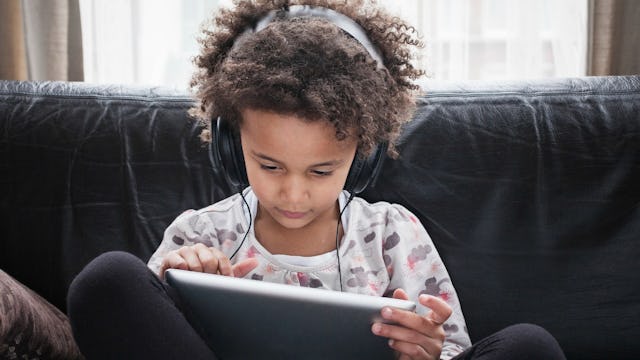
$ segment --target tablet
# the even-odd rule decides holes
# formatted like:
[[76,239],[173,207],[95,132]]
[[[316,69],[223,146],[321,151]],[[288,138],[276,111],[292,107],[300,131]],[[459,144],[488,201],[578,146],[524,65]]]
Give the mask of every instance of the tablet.
[[383,321],[379,313],[383,307],[388,306],[414,311],[415,303],[404,300],[309,288],[174,269],[165,272],[168,283],[177,293],[183,305],[186,318],[220,359],[393,359],[395,353],[388,345],[388,340],[373,334],[370,329],[374,321]]

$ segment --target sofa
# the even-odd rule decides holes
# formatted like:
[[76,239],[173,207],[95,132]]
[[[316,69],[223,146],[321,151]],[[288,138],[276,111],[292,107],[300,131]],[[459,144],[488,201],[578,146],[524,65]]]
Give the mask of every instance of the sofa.
[[[541,325],[556,337],[569,359],[636,359],[640,353],[640,208],[640,76],[612,76],[493,82],[424,82],[413,120],[404,127],[398,146],[401,155],[397,160],[386,159],[377,183],[362,195],[370,201],[385,200],[402,204],[417,215],[431,235],[447,267],[458,292],[472,341],[478,340],[510,324],[526,322]],[[197,138],[202,127],[186,113],[193,101],[187,92],[174,89],[62,82],[28,82],[0,81],[0,230],[0,269],[64,315],[66,290],[75,275],[96,256],[111,249],[131,252],[146,261],[161,241],[165,227],[185,209],[202,207],[231,195],[222,173],[213,165],[208,148]]]

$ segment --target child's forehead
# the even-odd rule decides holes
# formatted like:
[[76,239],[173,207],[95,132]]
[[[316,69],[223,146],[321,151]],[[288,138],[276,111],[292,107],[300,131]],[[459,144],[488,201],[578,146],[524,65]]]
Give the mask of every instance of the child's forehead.
[[311,143],[329,143],[338,146],[342,146],[349,145],[351,138],[348,136],[343,139],[338,139],[336,135],[336,127],[327,119],[317,118],[311,119],[302,117],[298,115],[290,113],[282,113],[270,111],[250,109],[244,109],[242,113],[243,120],[240,125],[241,133],[252,136],[264,137],[268,137],[276,139],[280,138],[288,141],[299,140]]
[[343,122],[339,119],[334,119],[333,121],[316,114],[310,115],[303,111],[299,112],[280,111],[267,109],[253,108],[245,108],[240,111],[240,128],[248,121],[258,123],[262,125],[268,126],[285,120],[289,120],[291,124],[287,126],[297,125],[300,126],[324,128],[335,132],[337,123]]
[[334,124],[327,119],[322,118],[318,116],[310,117],[303,114],[298,114],[294,112],[283,112],[270,110],[251,108],[246,108],[241,111],[241,118],[240,127],[258,127],[268,129],[276,127],[289,128],[309,128],[328,130],[335,130]]

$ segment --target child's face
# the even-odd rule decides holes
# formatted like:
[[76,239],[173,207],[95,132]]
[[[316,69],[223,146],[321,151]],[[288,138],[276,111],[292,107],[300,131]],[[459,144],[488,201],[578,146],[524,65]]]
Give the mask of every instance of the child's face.
[[336,219],[336,201],[343,187],[356,151],[357,143],[352,137],[341,141],[336,140],[334,127],[326,121],[306,121],[295,116],[255,110],[246,110],[242,112],[243,122],[240,129],[243,152],[249,182],[259,201],[261,216],[270,216],[281,226],[288,229],[300,229],[314,222]]

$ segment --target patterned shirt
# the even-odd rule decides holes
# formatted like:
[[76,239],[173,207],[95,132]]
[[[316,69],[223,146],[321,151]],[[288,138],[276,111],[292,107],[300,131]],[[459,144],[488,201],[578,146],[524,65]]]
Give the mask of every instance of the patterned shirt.
[[[437,296],[446,301],[453,309],[453,313],[443,326],[447,334],[440,359],[450,359],[471,345],[458,298],[446,269],[431,239],[418,219],[403,206],[384,202],[370,204],[360,198],[354,197],[343,214],[344,233],[339,250],[339,261],[335,251],[313,257],[292,257],[272,254],[263,247],[250,226],[249,216],[256,213],[257,200],[249,187],[244,193],[251,209],[247,209],[240,193],[200,210],[189,210],[180,215],[165,231],[164,239],[147,264],[154,272],[158,273],[164,256],[170,251],[198,243],[217,248],[229,257],[238,250],[231,262],[233,264],[248,258],[256,258],[259,265],[246,276],[253,279],[278,283],[340,291],[342,281],[342,291],[377,296],[390,296],[396,288],[402,288],[417,305],[416,312],[423,315],[430,311],[418,302],[418,295],[423,294]],[[348,193],[341,194],[341,209]],[[338,262],[342,270],[338,272]]]

